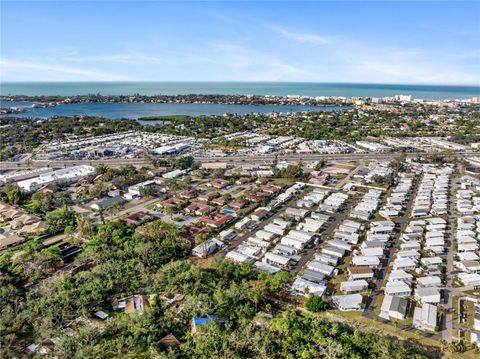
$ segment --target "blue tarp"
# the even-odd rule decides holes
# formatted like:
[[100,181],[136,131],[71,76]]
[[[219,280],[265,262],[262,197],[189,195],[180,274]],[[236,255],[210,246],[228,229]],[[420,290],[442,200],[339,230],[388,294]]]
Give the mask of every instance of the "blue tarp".
[[219,318],[219,316],[215,315],[209,315],[205,317],[194,317],[193,319],[195,326],[200,326],[208,323],[213,320],[218,320]]

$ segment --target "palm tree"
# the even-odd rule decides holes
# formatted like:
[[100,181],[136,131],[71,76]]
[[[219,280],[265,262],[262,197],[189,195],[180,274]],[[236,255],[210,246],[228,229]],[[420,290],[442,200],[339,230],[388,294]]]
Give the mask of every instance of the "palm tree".
[[438,307],[438,313],[441,319],[442,324],[444,319],[445,310],[444,306],[440,305]]
[[441,339],[440,342],[442,352],[443,351],[447,348],[448,344],[446,340],[445,339]]
[[80,214],[77,214],[76,221],[77,221],[77,225],[78,233],[79,233],[81,237],[83,237],[87,239],[91,239],[94,233],[94,229],[93,222],[90,218]]

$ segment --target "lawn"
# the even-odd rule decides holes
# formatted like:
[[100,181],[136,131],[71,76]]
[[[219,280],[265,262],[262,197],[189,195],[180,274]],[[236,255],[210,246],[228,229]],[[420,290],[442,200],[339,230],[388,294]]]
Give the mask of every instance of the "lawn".
[[375,300],[374,307],[374,312],[376,315],[380,315],[381,309],[382,304],[384,299],[384,295],[383,292],[377,296]]
[[386,324],[363,316],[361,312],[355,311],[344,312],[339,310],[330,310],[321,314],[327,318],[327,319],[339,321],[351,324],[360,328],[369,330],[378,331],[384,335],[391,335],[406,340],[411,340],[423,347],[433,346],[440,349],[440,343],[433,339],[417,335],[414,333],[405,331],[392,325]]

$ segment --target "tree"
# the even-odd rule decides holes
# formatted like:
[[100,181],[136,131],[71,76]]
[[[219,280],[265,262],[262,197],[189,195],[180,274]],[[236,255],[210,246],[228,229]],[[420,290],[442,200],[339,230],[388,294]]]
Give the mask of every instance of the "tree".
[[222,178],[224,177],[226,170],[227,169],[222,168],[218,168],[214,170],[212,175],[214,176],[212,177]]
[[265,277],[265,281],[269,292],[274,293],[278,292],[278,291],[283,289],[290,278],[290,274],[288,272],[284,271],[280,271],[272,275],[273,274],[266,274]]
[[181,156],[183,157],[178,157],[171,160],[170,163],[171,167],[175,168],[186,169],[192,167],[194,163],[194,157],[192,156]]
[[166,215],[171,216],[174,214],[175,214],[176,210],[175,207],[169,206],[168,206],[163,209],[165,210],[163,210]]
[[76,217],[74,212],[70,210],[65,206],[64,208],[51,211],[47,213],[45,219],[47,227],[48,232],[52,234],[59,233],[63,231],[68,227],[75,228],[76,224]]
[[443,317],[445,313],[445,307],[443,305],[439,305],[438,308],[438,312],[442,320],[443,320]]
[[205,242],[209,239],[210,235],[207,233],[200,233],[196,235],[195,234],[194,241],[196,245],[199,245]]
[[290,179],[295,179],[299,178],[303,176],[303,162],[299,160],[298,164],[294,165],[290,165],[286,168],[281,170],[278,170],[276,174],[277,177],[284,177]]
[[305,305],[306,309],[312,312],[316,312],[325,310],[329,308],[330,306],[328,300],[328,299],[319,296],[314,294],[310,294]]
[[70,195],[67,191],[56,191],[55,193],[54,191],[53,198],[54,200],[58,206],[64,206],[70,204],[72,201]]
[[24,196],[24,194],[20,188],[19,186],[13,185],[14,186],[9,186],[6,190],[7,203],[15,205],[18,204],[23,200]]
[[443,351],[448,347],[448,343],[445,339],[441,339],[440,342],[441,346],[441,350]]
[[448,347],[449,351],[453,353],[461,353],[465,352],[467,348],[466,347],[465,343],[462,341],[452,341],[452,342]]
[[48,211],[51,208],[52,204],[52,198],[50,194],[42,192],[37,192],[32,195],[32,202],[40,211],[44,213]]
[[93,224],[93,220],[90,218],[81,214],[77,214],[76,217],[77,229],[80,236],[87,239],[91,239],[93,236],[95,232],[95,228]]
[[99,175],[107,173],[107,172],[109,169],[109,167],[104,164],[98,164],[95,168],[97,174],[99,174]]
[[155,188],[151,186],[143,186],[139,188],[140,196],[145,197],[150,196],[155,193]]
[[106,208],[105,207],[105,212],[106,212],[112,215],[116,215],[119,211],[122,206],[123,205],[119,202],[114,202]]

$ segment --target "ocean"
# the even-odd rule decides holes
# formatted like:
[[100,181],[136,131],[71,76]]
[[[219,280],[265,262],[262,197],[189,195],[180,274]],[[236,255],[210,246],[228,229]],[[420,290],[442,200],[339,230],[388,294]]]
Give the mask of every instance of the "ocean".
[[480,96],[480,86],[415,85],[383,84],[318,83],[292,82],[5,82],[0,84],[0,95],[57,95],[66,96],[96,94],[107,95],[131,95],[136,94],[147,95],[206,94],[240,94],[273,95],[337,96],[352,97],[387,97],[401,94],[410,95],[414,98],[425,99],[467,99],[476,96]]

